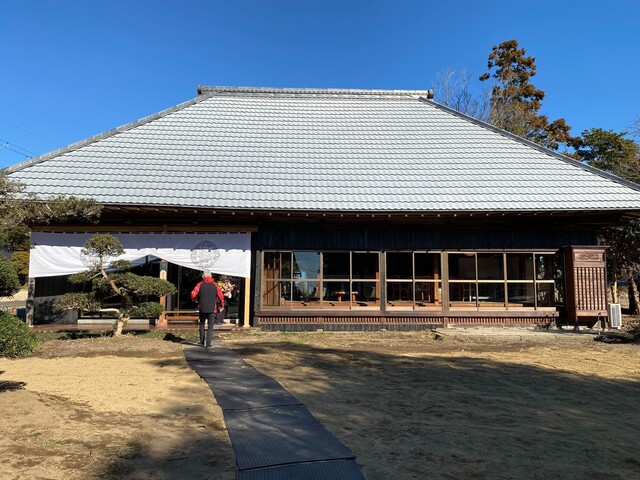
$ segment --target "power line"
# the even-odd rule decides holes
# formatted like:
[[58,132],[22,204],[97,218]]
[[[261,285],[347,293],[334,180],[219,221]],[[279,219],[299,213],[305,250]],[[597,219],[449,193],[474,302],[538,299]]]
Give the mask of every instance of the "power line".
[[[28,158],[33,157],[38,155],[35,153],[23,148],[11,143],[6,140],[0,138],[0,142],[3,144],[0,147],[11,151],[24,156]],[[16,150],[15,148],[24,151],[23,152]],[[26,151],[29,155],[22,153]]]
[[1,118],[0,117],[0,121],[13,127],[31,135],[59,148],[61,146],[60,145],[45,138],[32,132],[14,124]]

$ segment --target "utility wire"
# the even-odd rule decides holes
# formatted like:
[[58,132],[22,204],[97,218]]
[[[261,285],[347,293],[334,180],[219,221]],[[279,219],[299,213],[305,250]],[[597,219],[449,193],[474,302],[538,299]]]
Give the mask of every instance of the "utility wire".
[[[0,142],[4,143],[3,144],[0,148],[4,148],[11,151],[19,154],[24,156],[28,158],[35,156],[38,156],[35,153],[23,148],[11,143],[6,140],[0,138]],[[16,150],[15,148],[24,151],[23,152]],[[29,155],[22,153],[26,151]]]
[[56,147],[60,148],[60,145],[45,138],[30,131],[16,125],[12,123],[1,118],[0,117],[0,121],[13,127],[40,139]]

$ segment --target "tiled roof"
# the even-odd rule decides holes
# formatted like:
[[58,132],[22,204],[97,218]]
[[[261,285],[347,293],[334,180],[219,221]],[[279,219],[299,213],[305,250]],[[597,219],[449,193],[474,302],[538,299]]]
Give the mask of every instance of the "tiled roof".
[[24,183],[29,191],[42,196],[65,195],[92,198],[103,204],[202,207],[225,209],[388,212],[598,210],[640,210],[640,192],[638,187],[532,144],[432,102],[428,91],[286,89],[215,87],[200,87],[198,97],[175,107],[8,169],[9,176]]

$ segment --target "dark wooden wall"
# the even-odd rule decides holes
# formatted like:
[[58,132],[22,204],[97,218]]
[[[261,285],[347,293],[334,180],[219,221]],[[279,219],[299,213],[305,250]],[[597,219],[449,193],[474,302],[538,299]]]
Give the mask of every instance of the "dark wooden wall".
[[596,232],[587,230],[534,227],[500,228],[490,226],[486,228],[464,228],[430,227],[426,225],[388,225],[351,227],[342,225],[306,225],[302,227],[294,224],[272,224],[260,226],[256,235],[256,249],[261,250],[269,249],[340,250],[370,250],[437,249],[556,249],[568,245],[597,245]]

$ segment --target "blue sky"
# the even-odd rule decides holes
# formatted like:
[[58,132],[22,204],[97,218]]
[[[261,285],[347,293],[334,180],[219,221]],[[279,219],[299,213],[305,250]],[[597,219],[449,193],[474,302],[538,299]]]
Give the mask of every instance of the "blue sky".
[[342,0],[153,0],[1,0],[0,7],[0,169],[116,127],[195,97],[198,85],[387,89],[432,89],[437,73],[449,69],[465,69],[476,77],[484,72],[491,47],[514,37],[536,60],[538,71],[532,82],[547,93],[541,110],[552,120],[563,116],[576,134],[593,127],[626,131],[640,112],[638,89],[640,74],[640,3],[636,0],[558,0],[518,1]]

